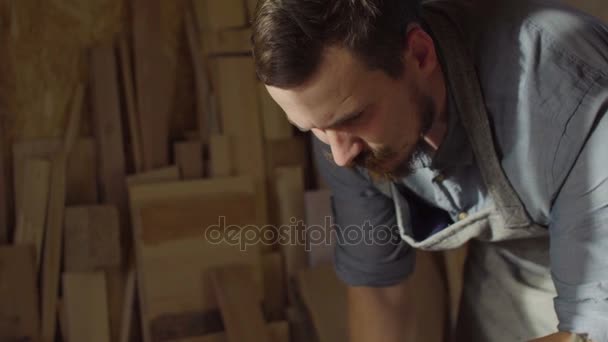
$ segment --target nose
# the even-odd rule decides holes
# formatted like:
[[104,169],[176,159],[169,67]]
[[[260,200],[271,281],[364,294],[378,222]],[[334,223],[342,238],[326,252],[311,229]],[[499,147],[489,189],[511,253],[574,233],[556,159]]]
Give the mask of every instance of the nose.
[[326,130],[325,133],[326,143],[330,145],[333,158],[335,163],[339,166],[345,166],[351,163],[356,156],[362,151],[362,145],[358,138],[348,133],[330,130]]

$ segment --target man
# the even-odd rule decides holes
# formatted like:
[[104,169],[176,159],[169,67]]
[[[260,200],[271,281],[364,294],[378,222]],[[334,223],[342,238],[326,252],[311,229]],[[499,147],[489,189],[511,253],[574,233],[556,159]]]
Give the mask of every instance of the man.
[[575,335],[581,340],[608,341],[608,153],[603,145],[608,143],[608,29],[592,17],[553,4],[536,1],[437,1],[421,4],[413,0],[259,0],[253,31],[253,49],[258,76],[295,126],[315,134],[315,153],[320,171],[332,189],[333,208],[339,231],[357,225],[379,239],[370,244],[340,238],[335,254],[337,275],[348,284],[350,341],[402,341],[413,293],[407,292],[408,278],[414,264],[412,248],[435,250],[455,248],[470,240],[458,341],[519,341],[537,338],[544,342],[570,341]]

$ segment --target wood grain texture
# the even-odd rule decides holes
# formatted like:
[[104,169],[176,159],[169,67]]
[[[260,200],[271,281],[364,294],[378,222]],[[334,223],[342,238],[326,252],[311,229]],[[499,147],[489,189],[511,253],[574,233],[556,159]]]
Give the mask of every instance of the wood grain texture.
[[[232,263],[244,263],[254,265],[256,272],[254,286],[257,290],[257,298],[261,300],[261,264],[258,246],[249,246],[242,250],[238,239],[233,243],[228,243],[223,236],[225,226],[245,227],[258,222],[255,208],[254,185],[249,177],[188,181],[130,186],[130,194],[137,255],[137,276],[144,341],[156,341],[163,336],[153,325],[159,318],[193,312],[204,312],[218,308],[209,283],[204,279],[203,272],[210,268]],[[221,234],[210,241],[208,235],[210,231]],[[174,336],[174,338],[184,338],[190,336]]]
[[106,286],[106,279],[103,272],[94,272],[78,273],[66,272],[63,276],[63,310],[65,315],[67,332],[67,341],[110,342],[110,336],[109,319]]
[[40,266],[42,247],[47,214],[47,208],[49,201],[49,193],[51,169],[51,163],[43,159],[29,159],[25,161],[24,169],[23,182],[21,191],[23,202],[17,215],[17,225],[14,238],[14,243],[21,245],[33,245],[35,250],[36,270],[36,274]]
[[102,270],[106,268],[117,267],[121,266],[120,231],[118,211],[114,206],[106,205],[97,206],[79,206],[67,207],[65,213],[64,258],[65,272],[82,272]]
[[144,170],[149,170],[164,167],[169,164],[169,118],[171,105],[170,101],[173,97],[175,78],[169,66],[168,57],[158,43],[158,39],[161,35],[161,6],[159,0],[132,0],[134,61],[135,71],[135,86],[137,97],[137,105],[140,121],[142,148],[144,159]]
[[266,325],[260,305],[260,302],[256,300],[255,290],[249,285],[253,282],[252,271],[250,267],[239,265],[222,267],[209,272],[222,315],[226,332],[227,338],[229,342],[255,342],[270,341],[270,338],[265,328]]
[[39,336],[39,322],[38,301],[37,280],[33,246],[26,245],[24,246],[0,246],[0,341],[37,341]]
[[42,272],[42,294],[41,303],[42,315],[41,340],[44,342],[53,342],[55,337],[57,317],[57,306],[63,233],[63,224],[65,204],[66,174],[65,170],[66,166],[66,155],[62,151],[51,161],[51,179],[49,197],[49,203],[43,255]]

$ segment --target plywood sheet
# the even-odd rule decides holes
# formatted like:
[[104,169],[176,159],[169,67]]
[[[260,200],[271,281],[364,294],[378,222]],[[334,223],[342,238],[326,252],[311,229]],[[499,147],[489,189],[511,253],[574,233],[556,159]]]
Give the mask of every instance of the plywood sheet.
[[36,269],[34,255],[34,248],[30,246],[0,246],[0,341],[36,341],[38,337],[39,326],[38,299]]

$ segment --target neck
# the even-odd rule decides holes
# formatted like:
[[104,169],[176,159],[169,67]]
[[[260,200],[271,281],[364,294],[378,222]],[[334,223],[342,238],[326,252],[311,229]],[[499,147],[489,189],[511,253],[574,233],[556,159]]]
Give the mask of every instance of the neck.
[[435,113],[431,127],[427,133],[423,135],[423,138],[427,144],[435,150],[439,149],[440,146],[444,139],[447,132],[448,124],[447,101],[447,92],[443,74],[439,71],[432,94],[433,104],[434,102]]

